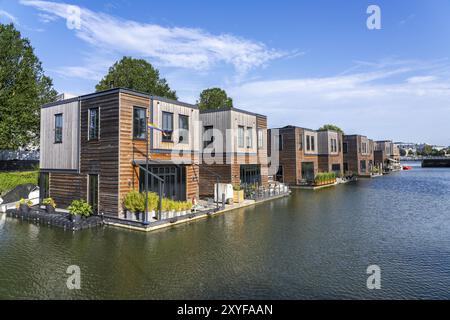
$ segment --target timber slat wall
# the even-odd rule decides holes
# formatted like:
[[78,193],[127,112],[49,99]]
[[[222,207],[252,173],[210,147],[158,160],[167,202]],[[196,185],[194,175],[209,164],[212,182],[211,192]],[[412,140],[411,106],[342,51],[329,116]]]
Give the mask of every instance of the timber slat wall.
[[[86,177],[86,182],[88,174],[99,174],[99,211],[111,215],[117,215],[118,210],[119,170],[119,93],[114,93],[81,101],[81,144],[80,173]],[[88,109],[98,107],[100,111],[100,136],[98,141],[88,141]],[[85,188],[87,191],[87,182]]]
[[86,184],[86,178],[79,174],[52,173],[49,173],[49,194],[55,201],[58,208],[67,208],[73,200],[78,199],[86,199],[86,188],[84,187]]

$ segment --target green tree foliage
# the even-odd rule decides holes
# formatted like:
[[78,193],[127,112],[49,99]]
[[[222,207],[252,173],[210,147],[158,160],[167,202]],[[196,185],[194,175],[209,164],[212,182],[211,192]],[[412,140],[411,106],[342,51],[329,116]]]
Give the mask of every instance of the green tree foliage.
[[109,72],[103,78],[96,86],[96,91],[100,91],[120,87],[131,89],[146,93],[177,100],[177,96],[175,91],[170,89],[166,79],[160,77],[159,71],[146,61],[142,59],[136,59],[129,57],[123,57],[120,61],[116,62],[113,66],[109,68]]
[[49,77],[45,76],[41,63],[35,55],[29,40],[21,37],[20,32],[16,30],[13,24],[6,25],[0,24],[0,149],[16,149],[31,144],[37,145],[39,140],[40,116],[40,106],[54,100],[57,94],[53,87],[52,81]]
[[339,127],[335,125],[331,124],[327,124],[323,125],[320,129],[319,127],[319,130],[333,130],[341,133],[344,134],[344,131]]
[[233,102],[231,98],[227,94],[225,90],[218,88],[210,88],[202,91],[198,103],[200,110],[204,110],[219,109],[224,107],[231,108],[233,107]]

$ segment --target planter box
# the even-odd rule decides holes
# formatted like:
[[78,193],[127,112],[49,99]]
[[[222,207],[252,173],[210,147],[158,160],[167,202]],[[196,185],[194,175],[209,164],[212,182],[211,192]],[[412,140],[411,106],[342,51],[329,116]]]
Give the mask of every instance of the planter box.
[[55,212],[55,208],[54,207],[50,205],[46,205],[46,209],[47,213],[52,214],[56,213]]
[[19,207],[19,209],[21,212],[26,214],[27,213],[30,211],[30,207],[26,204],[20,204]]
[[240,203],[244,201],[244,190],[240,190],[238,191],[233,191],[233,202],[236,203]]

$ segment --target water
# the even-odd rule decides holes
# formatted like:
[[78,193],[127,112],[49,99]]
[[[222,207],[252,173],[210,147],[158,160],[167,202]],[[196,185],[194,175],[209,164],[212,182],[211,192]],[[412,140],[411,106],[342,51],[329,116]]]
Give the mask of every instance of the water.
[[[450,299],[450,169],[422,169],[416,166],[413,171],[396,173],[380,178],[365,180],[320,191],[294,191],[291,197],[232,212],[186,225],[147,234],[112,228],[105,228],[74,233],[44,226],[38,226],[0,216],[0,298],[41,298],[210,299],[284,299],[345,298],[388,299],[415,298]],[[380,265],[382,272],[382,290],[371,291],[366,288],[366,268],[372,264]],[[69,265],[80,265],[82,275],[81,290],[68,290],[66,286],[66,270]]]

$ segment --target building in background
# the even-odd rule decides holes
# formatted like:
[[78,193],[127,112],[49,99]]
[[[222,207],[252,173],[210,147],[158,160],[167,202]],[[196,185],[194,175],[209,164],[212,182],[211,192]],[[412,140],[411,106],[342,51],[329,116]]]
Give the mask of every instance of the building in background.
[[344,174],[347,175],[356,175],[362,177],[371,177],[374,164],[374,145],[373,141],[362,135],[344,135],[343,140]]
[[267,138],[267,117],[262,115],[234,108],[225,108],[213,110],[205,110],[200,112],[202,136],[201,146],[202,150],[200,172],[200,196],[210,196],[214,194],[214,186],[216,182],[233,184],[235,186],[257,185],[266,186],[268,181]]
[[319,172],[334,172],[338,176],[343,176],[343,153],[342,151],[343,137],[342,133],[336,131],[330,130],[318,130],[318,168]]
[[318,155],[319,149],[318,132],[314,130],[290,125],[282,128],[272,129],[269,130],[269,149],[271,158],[274,159],[273,153],[278,152],[278,169],[274,179],[278,181],[292,186],[301,185],[313,184],[315,177],[319,171],[319,164]]

